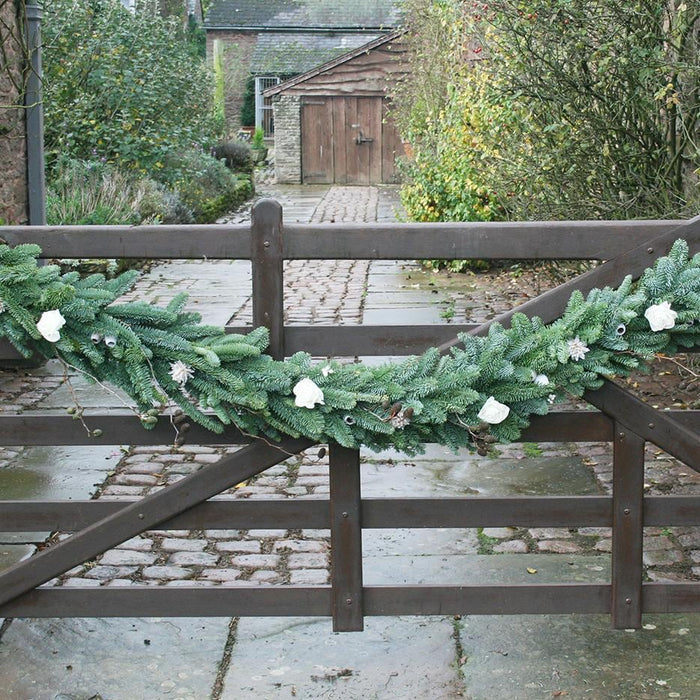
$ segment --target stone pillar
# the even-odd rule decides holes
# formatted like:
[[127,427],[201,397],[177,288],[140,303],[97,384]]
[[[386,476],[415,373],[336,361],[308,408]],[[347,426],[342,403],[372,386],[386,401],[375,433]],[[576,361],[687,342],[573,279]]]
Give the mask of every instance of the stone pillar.
[[287,183],[292,184],[301,183],[302,178],[301,163],[301,96],[280,94],[273,104],[275,131],[275,171],[277,183]]
[[0,2],[0,94],[0,169],[2,173],[0,180],[0,223],[16,225],[25,225],[28,221],[28,198],[26,128],[23,89],[25,58],[22,48],[23,19],[18,16],[15,1]]

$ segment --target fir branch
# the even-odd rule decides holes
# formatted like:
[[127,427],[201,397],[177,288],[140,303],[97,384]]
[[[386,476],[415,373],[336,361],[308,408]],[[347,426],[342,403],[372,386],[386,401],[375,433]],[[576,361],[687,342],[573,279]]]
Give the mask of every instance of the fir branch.
[[[200,324],[200,315],[185,310],[185,295],[178,295],[165,309],[141,302],[115,302],[136,280],[133,272],[109,281],[96,274],[82,279],[75,273],[61,275],[56,267],[35,265],[39,250],[35,245],[0,246],[0,332],[24,355],[58,356],[66,367],[82,373],[111,392],[108,383],[123,389],[136,401],[139,410],[127,405],[149,428],[157,422],[157,407],[167,403],[178,406],[184,415],[173,422],[176,445],[184,439],[180,424],[186,417],[217,433],[232,423],[245,435],[275,442],[285,435],[379,450],[391,446],[409,453],[421,451],[424,442],[438,442],[453,449],[468,446],[483,452],[494,440],[515,441],[531,416],[546,413],[553,397],[577,396],[600,385],[605,377],[626,376],[644,362],[677,349],[700,345],[700,254],[689,260],[687,243],[677,240],[668,257],[659,259],[635,284],[627,276],[617,289],[593,289],[586,297],[574,292],[561,317],[551,324],[516,313],[508,330],[494,323],[486,337],[460,336],[463,347],[453,347],[445,357],[434,348],[417,357],[376,367],[325,361],[317,365],[306,352],[279,363],[264,353],[268,340],[267,328],[259,328],[246,335],[227,335],[223,328]],[[36,325],[43,312],[58,309],[66,321],[55,344],[43,337]],[[296,403],[292,391],[303,379],[318,390],[311,409]],[[508,409],[507,415],[485,424],[480,415],[489,398]],[[667,308],[663,329],[653,331],[645,314],[653,304]]]

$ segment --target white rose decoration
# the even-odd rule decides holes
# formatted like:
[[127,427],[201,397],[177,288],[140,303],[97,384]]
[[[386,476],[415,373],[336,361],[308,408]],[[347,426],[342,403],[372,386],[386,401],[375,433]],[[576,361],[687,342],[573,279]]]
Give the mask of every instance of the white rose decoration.
[[297,383],[293,388],[293,392],[295,396],[295,405],[298,407],[304,407],[312,410],[316,404],[324,404],[324,395],[322,390],[309,378],[304,378]]
[[546,386],[550,384],[548,377],[544,374],[536,374],[533,378],[534,383],[539,386]]
[[39,332],[44,338],[50,342],[57,342],[60,338],[59,330],[65,325],[66,321],[59,310],[54,310],[43,312],[41,317],[36,325]]
[[490,424],[498,424],[504,421],[509,414],[510,408],[506,405],[497,401],[493,396],[490,396],[484,404],[478,414],[479,419]]
[[650,327],[652,331],[656,332],[674,327],[677,314],[671,307],[670,302],[667,301],[648,307],[644,314],[645,318],[649,321]]

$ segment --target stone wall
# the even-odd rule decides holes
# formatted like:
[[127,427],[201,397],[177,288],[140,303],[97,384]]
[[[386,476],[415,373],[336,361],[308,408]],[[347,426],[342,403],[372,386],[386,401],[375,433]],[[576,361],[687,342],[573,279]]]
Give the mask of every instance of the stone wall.
[[226,126],[229,132],[234,133],[240,126],[240,114],[244,99],[246,81],[250,73],[250,64],[257,37],[256,33],[235,32],[223,30],[207,30],[207,56],[213,63],[216,46],[221,55],[224,77],[225,111]]
[[301,96],[283,94],[274,98],[275,148],[275,171],[277,183],[301,183]]
[[9,65],[4,65],[2,56],[0,59],[0,223],[13,224],[26,224],[28,219],[27,194],[26,135],[25,129],[24,108],[11,106],[22,104],[22,98],[17,87],[21,82],[21,67],[23,63],[23,56],[16,40],[18,25],[15,2],[0,0],[0,42]]

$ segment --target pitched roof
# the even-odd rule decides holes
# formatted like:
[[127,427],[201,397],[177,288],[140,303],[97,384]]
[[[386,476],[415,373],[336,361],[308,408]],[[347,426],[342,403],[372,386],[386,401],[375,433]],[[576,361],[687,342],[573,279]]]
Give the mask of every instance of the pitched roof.
[[[318,75],[326,72],[361,55],[390,42],[395,41],[405,33],[404,29],[387,34],[379,36],[359,45],[348,51],[340,53],[335,56],[330,57],[325,63],[318,62],[314,64],[304,72],[265,90],[265,96],[270,97],[298,84],[306,81]],[[364,36],[363,39],[367,39],[371,37]]]
[[272,32],[259,34],[250,63],[251,72],[258,74],[287,75],[305,73],[342,55],[367,44],[368,40],[377,40],[377,35],[336,33],[330,34],[289,34]]
[[395,0],[324,0],[212,0],[204,22],[206,28],[263,29],[304,29],[308,30],[321,29],[389,29],[399,25],[399,3]]

